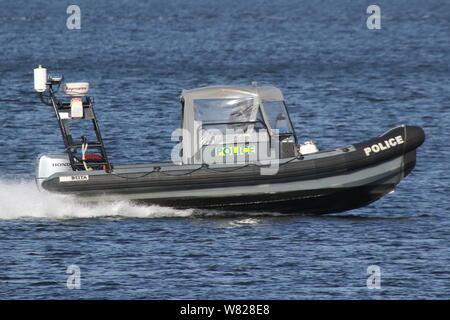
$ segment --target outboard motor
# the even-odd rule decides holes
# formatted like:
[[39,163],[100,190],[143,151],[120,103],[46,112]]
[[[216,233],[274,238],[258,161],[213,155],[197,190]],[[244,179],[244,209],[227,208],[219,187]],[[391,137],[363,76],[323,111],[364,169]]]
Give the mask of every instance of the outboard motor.
[[66,154],[42,154],[38,156],[36,163],[36,184],[41,192],[41,187],[42,183],[45,179],[58,172],[62,172],[73,171],[69,160],[69,156]]

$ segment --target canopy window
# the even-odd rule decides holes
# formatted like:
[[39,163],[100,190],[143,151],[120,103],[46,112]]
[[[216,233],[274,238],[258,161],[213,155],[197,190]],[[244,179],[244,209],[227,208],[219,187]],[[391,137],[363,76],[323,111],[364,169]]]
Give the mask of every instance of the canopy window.
[[254,99],[250,98],[243,98],[239,99],[200,99],[194,100],[194,120],[200,122],[204,130],[209,130],[214,129],[219,130],[224,134],[229,133],[233,130],[242,130],[242,132],[247,132],[249,128],[253,125],[255,120],[256,120],[257,108],[254,104]]
[[285,105],[283,101],[265,101],[263,103],[264,109],[268,118],[269,126],[270,124],[271,129],[276,129],[280,133],[294,133],[288,113]]

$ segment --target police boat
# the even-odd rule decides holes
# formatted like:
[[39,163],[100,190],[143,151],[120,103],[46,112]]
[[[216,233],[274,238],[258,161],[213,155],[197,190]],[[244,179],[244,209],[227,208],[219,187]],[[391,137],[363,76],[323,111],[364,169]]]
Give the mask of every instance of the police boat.
[[[35,86],[43,103],[52,107],[61,131],[64,144],[64,153],[39,155],[36,166],[36,180],[39,190],[74,195],[81,201],[109,201],[128,200],[178,208],[196,208],[212,210],[222,210],[288,213],[310,213],[319,214],[346,211],[367,205],[393,190],[399,182],[414,169],[416,161],[416,150],[425,140],[424,132],[420,127],[403,125],[395,127],[376,137],[357,143],[320,151],[313,142],[299,144],[281,91],[274,87],[259,87],[255,83],[247,87],[221,86],[184,90],[181,94],[181,128],[179,132],[180,142],[173,147],[171,161],[160,163],[114,165],[109,161],[89,92],[89,82],[64,82],[61,75],[47,75],[47,70],[41,66],[34,70]],[[93,129],[89,136],[85,133],[78,140],[71,130],[71,124],[76,121],[91,121]]]

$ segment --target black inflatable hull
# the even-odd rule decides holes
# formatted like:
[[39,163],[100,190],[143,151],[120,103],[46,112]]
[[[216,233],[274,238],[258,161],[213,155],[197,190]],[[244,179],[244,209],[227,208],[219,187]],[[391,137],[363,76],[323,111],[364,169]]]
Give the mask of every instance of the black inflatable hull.
[[[195,165],[181,166],[170,163],[126,166],[117,166],[111,174],[101,171],[81,171],[66,173],[58,173],[42,181],[42,188],[51,192],[74,194],[86,201],[100,201],[129,200],[179,208],[194,208],[241,211],[292,213],[316,213],[320,214],[346,211],[367,205],[393,190],[400,180],[413,170],[416,160],[416,149],[424,142],[425,136],[421,127],[401,126],[392,129],[380,136],[357,144],[304,156],[302,159],[283,159],[277,166],[276,174],[263,174],[264,166],[250,165],[241,166],[219,165],[205,167]],[[72,181],[66,177],[79,177]]]

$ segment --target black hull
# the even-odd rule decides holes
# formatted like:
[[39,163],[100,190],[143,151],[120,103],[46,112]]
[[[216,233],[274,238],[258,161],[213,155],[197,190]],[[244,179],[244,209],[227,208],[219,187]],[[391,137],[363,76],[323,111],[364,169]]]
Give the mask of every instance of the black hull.
[[210,199],[202,199],[154,200],[150,201],[146,200],[136,201],[141,203],[172,207],[178,209],[188,209],[192,208],[239,212],[245,213],[248,212],[265,213],[306,214],[324,214],[341,212],[359,208],[367,205],[377,200],[394,189],[394,184],[382,188],[375,186],[369,186],[339,189],[327,189],[317,190],[313,192],[292,192],[268,196],[257,196],[255,197],[245,196],[238,198],[234,197],[230,197]]
[[257,166],[219,167],[179,166],[172,164],[156,164],[116,167],[114,173],[106,173],[102,171],[69,173],[64,175],[89,175],[88,181],[61,182],[61,174],[47,178],[41,183],[44,189],[53,192],[74,194],[87,201],[107,200],[105,201],[128,200],[178,208],[191,208],[253,212],[306,213],[322,214],[346,211],[367,205],[393,190],[400,180],[414,169],[416,158],[416,148],[422,144],[425,138],[423,130],[418,127],[402,126],[390,130],[381,136],[361,143],[306,156],[302,159],[293,159],[281,163],[276,175],[261,175],[261,168]]
[[[306,214],[325,214],[342,212],[359,208],[367,205],[377,200],[386,194],[391,192],[395,189],[396,183],[390,182],[401,180],[397,173],[384,179],[364,186],[349,188],[330,188],[315,190],[311,190],[251,196],[206,198],[165,199],[161,199],[150,201],[140,201],[143,203],[172,207],[179,209],[195,208],[202,209],[210,209],[222,211],[267,213]],[[405,167],[404,176],[410,173],[415,165],[415,150],[408,154],[409,162],[405,163]]]

